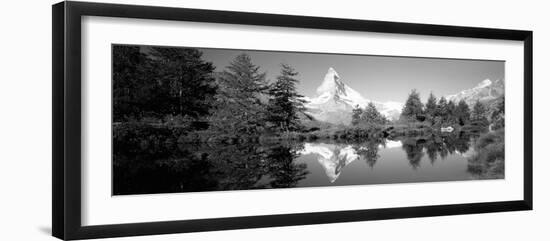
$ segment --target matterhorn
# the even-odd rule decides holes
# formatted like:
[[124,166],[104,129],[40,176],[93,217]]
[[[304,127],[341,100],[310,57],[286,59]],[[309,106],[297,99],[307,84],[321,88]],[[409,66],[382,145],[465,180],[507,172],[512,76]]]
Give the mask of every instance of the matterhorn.
[[[351,123],[351,114],[354,107],[358,106],[362,108],[366,107],[370,101],[362,96],[361,94],[345,84],[334,68],[330,67],[327,72],[321,84],[316,91],[318,96],[311,98],[305,97],[305,100],[309,102],[306,105],[309,114],[320,121],[336,124],[344,124],[346,125]],[[402,104],[395,102],[386,102],[384,103],[372,101],[375,105],[379,112],[391,120],[397,119],[402,109]]]

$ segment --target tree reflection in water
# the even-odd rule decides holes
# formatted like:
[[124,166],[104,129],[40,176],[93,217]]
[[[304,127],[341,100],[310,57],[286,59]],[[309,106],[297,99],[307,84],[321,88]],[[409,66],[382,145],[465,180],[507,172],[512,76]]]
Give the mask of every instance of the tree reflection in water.
[[442,161],[450,154],[457,153],[463,154],[469,151],[472,140],[472,135],[464,132],[461,132],[455,135],[437,136],[415,137],[401,138],[402,148],[405,152],[410,165],[414,169],[419,168],[425,150],[432,166],[439,156]]
[[292,146],[279,145],[268,149],[267,156],[267,172],[272,179],[270,182],[270,187],[277,188],[285,188],[297,186],[298,182],[306,177],[309,172],[307,170],[307,164],[303,163],[295,163],[294,161],[298,156],[297,151],[302,148],[302,144],[298,145]]
[[380,146],[385,147],[386,143],[386,139],[384,138],[371,138],[366,142],[359,144],[353,144],[353,148],[358,156],[359,156],[364,159],[367,165],[368,165],[372,170],[375,165],[377,161],[380,157],[380,155],[378,154]]
[[288,143],[273,145],[262,145],[255,143],[236,145],[218,145],[214,146],[202,145],[180,145],[174,156],[159,160],[152,160],[150,155],[144,155],[136,154],[132,155],[115,153],[113,167],[113,195],[187,192],[225,190],[234,190],[272,188],[293,187],[308,174],[306,164],[293,162],[297,157],[297,152],[303,144],[292,144]]
[[113,195],[234,190],[241,190],[275,188],[288,188],[300,186],[300,182],[307,178],[311,170],[306,161],[298,161],[303,155],[321,164],[330,182],[334,183],[346,166],[357,160],[364,160],[367,167],[373,171],[385,152],[380,152],[381,148],[401,147],[410,167],[414,170],[421,168],[422,159],[426,157],[433,166],[437,160],[443,160],[449,156],[459,154],[462,160],[467,161],[466,172],[470,174],[472,179],[503,178],[504,168],[504,156],[503,135],[489,134],[481,138],[464,133],[457,133],[452,135],[440,136],[403,137],[394,139],[376,138],[361,141],[345,142],[330,141],[326,143],[285,142],[273,144],[246,143],[238,144],[218,144],[214,145],[202,144],[156,145],[142,150],[118,148],[119,152],[114,154],[113,167]]

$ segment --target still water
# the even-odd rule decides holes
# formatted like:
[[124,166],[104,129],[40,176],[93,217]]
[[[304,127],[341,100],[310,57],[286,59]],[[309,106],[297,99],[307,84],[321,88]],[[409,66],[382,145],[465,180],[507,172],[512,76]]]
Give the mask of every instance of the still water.
[[470,167],[469,161],[474,152],[472,137],[459,138],[417,139],[413,138],[396,140],[382,139],[359,142],[337,142],[329,140],[324,141],[265,144],[252,143],[235,145],[210,144],[178,145],[177,151],[165,157],[161,158],[154,154],[127,155],[115,154],[113,165],[113,195],[209,191],[261,189],[270,188],[310,187],[425,182],[466,180],[479,179],[480,170]]

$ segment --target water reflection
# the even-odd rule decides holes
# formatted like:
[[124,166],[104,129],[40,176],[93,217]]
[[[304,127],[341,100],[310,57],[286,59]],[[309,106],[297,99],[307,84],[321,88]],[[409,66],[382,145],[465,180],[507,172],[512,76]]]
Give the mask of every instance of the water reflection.
[[462,134],[451,136],[405,137],[397,139],[378,138],[360,142],[294,142],[270,144],[253,143],[230,145],[188,145],[180,144],[171,151],[163,150],[158,153],[169,153],[156,160],[149,149],[145,154],[134,150],[115,153],[113,165],[113,195],[134,194],[256,189],[368,184],[479,179],[487,176],[486,165],[492,174],[501,169],[478,161],[474,163],[473,158],[479,151],[474,148],[474,137]]
[[304,150],[299,153],[303,155],[314,154],[318,156],[317,161],[321,164],[325,171],[326,175],[331,183],[335,181],[339,176],[343,168],[352,162],[358,159],[359,155],[356,152],[351,145],[339,144],[311,143],[306,143]]
[[179,150],[175,151],[177,157],[169,157],[159,160],[151,160],[148,155],[115,155],[113,180],[114,184],[113,191],[115,195],[122,194],[136,194],[228,190],[295,187],[300,180],[305,178],[308,173],[306,164],[293,161],[298,157],[298,153],[302,148],[303,144],[295,144],[262,145],[249,143],[245,145],[189,145],[179,146]]

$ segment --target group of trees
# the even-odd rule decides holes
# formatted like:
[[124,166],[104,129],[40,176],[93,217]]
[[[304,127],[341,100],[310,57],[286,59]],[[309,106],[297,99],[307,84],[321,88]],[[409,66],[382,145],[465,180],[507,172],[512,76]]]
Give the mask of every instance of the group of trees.
[[389,122],[386,117],[380,113],[372,102],[368,102],[370,103],[364,108],[362,108],[357,105],[352,111],[352,122],[351,122],[353,126],[362,126],[383,125]]
[[163,125],[184,126],[191,130],[207,130],[213,133],[221,133],[233,136],[256,135],[267,131],[276,132],[292,131],[301,128],[299,119],[302,114],[307,117],[303,100],[296,90],[298,73],[289,65],[282,64],[280,74],[272,84],[268,81],[265,73],[261,72],[259,66],[254,65],[249,55],[245,54],[238,55],[223,71],[216,72],[213,64],[202,59],[202,52],[194,48],[181,48],[147,47],[115,45],[113,49],[113,112],[115,122],[123,122],[154,123]]
[[[247,54],[240,54],[221,71],[216,71],[212,63],[204,60],[200,50],[193,48],[148,47],[115,45],[113,49],[113,122],[155,123],[159,126],[185,127],[186,133],[200,131],[225,138],[248,136],[259,136],[269,132],[273,134],[303,130],[302,121],[306,118],[313,119],[306,113],[304,98],[297,92],[298,72],[287,64],[282,64],[280,73],[273,81],[269,81],[266,76]],[[419,94],[416,90],[412,90],[405,103],[400,118],[400,122],[427,122],[432,125],[471,125],[486,126],[491,123],[494,128],[504,127],[504,101],[489,111],[486,105],[478,102],[471,108],[463,99],[457,103],[441,97],[439,100],[431,93],[425,105],[422,101]],[[352,125],[360,128],[365,127],[386,125],[390,122],[379,112],[372,102],[365,107],[355,106],[352,112]]]
[[259,135],[268,131],[275,132],[286,132],[301,129],[300,115],[306,116],[303,97],[297,93],[296,85],[300,82],[297,78],[298,73],[289,64],[282,64],[280,73],[272,84],[266,78],[266,74],[259,71],[259,67],[253,64],[249,55],[241,54],[235,58],[227,68],[218,77],[219,90],[216,96],[215,109],[210,119],[211,126],[210,130],[216,133],[223,133],[231,136],[252,135]]
[[457,124],[463,126],[468,124],[485,126],[490,123],[487,118],[487,109],[481,102],[477,101],[471,111],[468,104],[463,100],[461,100],[457,103],[451,100],[447,101],[446,97],[442,97],[438,100],[431,92],[425,105],[421,102],[419,93],[415,90],[412,90],[407,99],[404,106],[400,117],[400,121],[410,122],[413,121],[429,121],[433,125],[452,125]]
[[148,49],[148,53],[144,53],[139,46],[113,46],[113,117],[115,122],[140,121],[150,118],[160,119],[178,116],[199,119],[207,115],[213,104],[212,99],[217,90],[212,73],[215,68],[212,64],[201,59],[202,53],[196,49],[186,48],[167,48],[153,47]]

